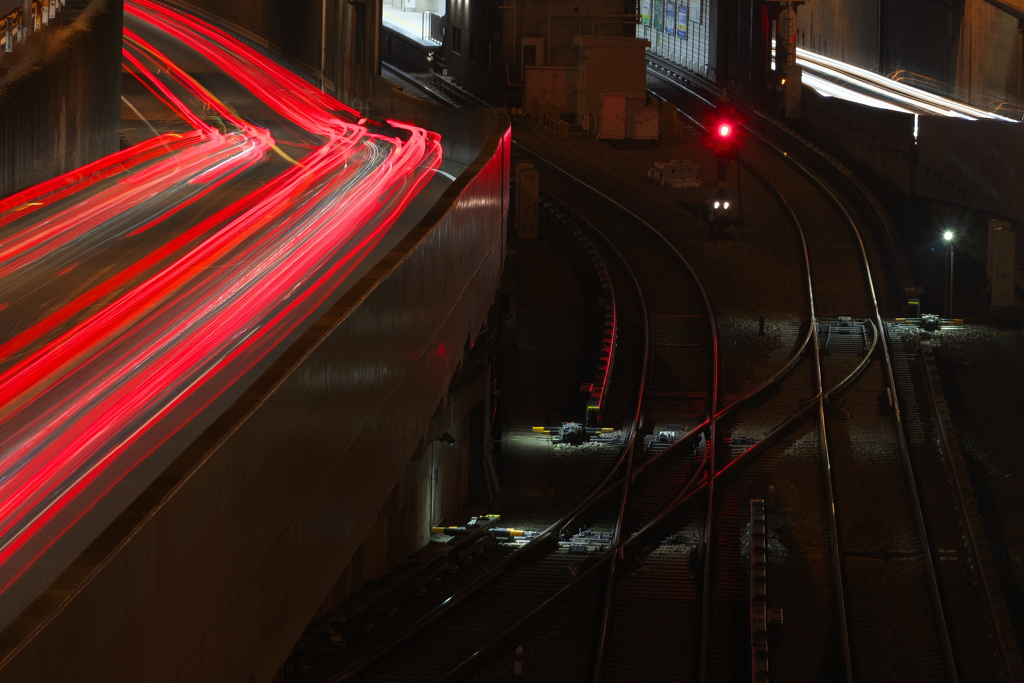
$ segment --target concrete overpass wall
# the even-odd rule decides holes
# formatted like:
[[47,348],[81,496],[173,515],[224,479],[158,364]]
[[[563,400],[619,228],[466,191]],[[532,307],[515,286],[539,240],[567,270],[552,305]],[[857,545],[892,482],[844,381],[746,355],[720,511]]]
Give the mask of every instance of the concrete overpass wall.
[[333,75],[334,55],[337,0],[267,0],[254,2],[250,0],[183,0],[169,3],[186,10],[190,9],[218,18],[280,52],[281,51],[314,69],[319,68],[323,56],[321,51],[322,17],[326,10],[328,33],[326,63],[329,78]]
[[9,54],[0,52],[0,198],[76,168],[119,149],[121,44],[123,0],[70,0],[52,23],[31,35],[27,43]]
[[961,33],[961,20],[960,3],[938,2],[931,0],[883,0],[882,51],[877,57],[878,71],[940,94],[951,96],[955,94],[957,79],[958,40]]
[[1019,119],[1024,115],[1022,84],[1024,64],[1024,39],[1020,31],[1021,19],[983,0],[965,0],[962,27],[959,38],[959,54],[956,78],[956,97],[983,107],[1004,109],[1007,115]]
[[820,144],[833,153],[869,169],[882,180],[902,195],[908,196],[913,192],[915,156],[914,115],[875,108],[835,98],[821,96],[806,86],[803,90],[803,108],[810,134]]
[[326,90],[339,97],[364,96],[371,88],[370,78],[377,72],[380,52],[382,7],[380,1],[313,0],[164,0],[182,10],[194,13],[213,23],[220,23],[274,54],[284,55],[297,64],[313,78],[321,79]]
[[1024,167],[1016,151],[1024,146],[1024,126],[1013,122],[930,116],[919,116],[917,138],[914,137],[914,116],[821,96],[805,87],[803,97],[807,135],[828,151],[851,161],[857,170],[866,170],[903,197],[913,196],[976,209],[1024,223],[1024,198],[1018,190]]
[[798,7],[798,46],[869,69],[877,65],[879,31],[878,27],[879,5],[883,0],[867,0],[863,2],[848,2],[841,0],[818,0]]
[[994,108],[1000,105],[1011,111],[1019,111],[1024,93],[1022,58],[1024,39],[1018,29],[1019,19],[1008,11],[1006,3],[977,0],[873,0],[852,3],[845,0],[815,0],[799,7],[798,46],[894,77],[939,94],[958,97],[977,105]]
[[988,120],[971,121],[951,118],[928,117],[921,119],[917,152],[916,194],[921,197],[947,203],[974,208],[1020,223],[1024,222],[1024,196],[1020,190],[1024,167],[1019,151],[1024,147],[1024,126],[1018,123]]
[[504,259],[510,140],[508,117],[495,110],[453,112],[422,106],[382,88],[374,104],[386,105],[389,98],[405,118],[430,125],[445,139],[445,157],[470,163],[417,226],[254,382],[14,623],[0,633],[0,681],[269,681],[360,549],[380,563],[422,540],[431,509],[410,509],[400,521],[393,515],[403,502],[423,503],[416,489],[402,496],[403,483],[424,464],[424,436],[445,412],[449,382],[488,315]]

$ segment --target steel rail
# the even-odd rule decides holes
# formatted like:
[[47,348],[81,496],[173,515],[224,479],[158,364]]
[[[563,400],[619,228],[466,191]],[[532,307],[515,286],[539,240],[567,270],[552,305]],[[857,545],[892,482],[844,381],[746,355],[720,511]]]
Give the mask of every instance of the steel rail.
[[[845,186],[847,196],[862,207],[865,213],[873,216],[884,234],[891,255],[895,261],[895,277],[901,293],[910,293],[912,280],[902,247],[890,218],[873,193],[843,164],[826,152],[774,118],[733,100],[737,108],[751,118],[761,122],[764,131],[755,134],[767,145],[774,148],[777,153],[789,159],[789,154],[767,139],[766,135],[778,135],[795,144],[798,150],[806,155],[805,161],[816,164],[834,180]],[[681,87],[710,106],[717,106],[709,97],[719,102],[723,94],[720,87],[693,73],[686,72],[675,65],[654,55],[647,54],[648,73],[675,87]]]
[[[599,236],[603,242],[605,248],[612,252],[627,271],[635,292],[639,298],[644,332],[643,357],[641,364],[640,379],[629,438],[621,459],[622,467],[617,467],[612,470],[613,474],[623,468],[624,473],[615,486],[621,485],[620,502],[613,529],[612,541],[610,545],[605,587],[604,604],[597,640],[597,651],[594,657],[594,681],[601,680],[601,662],[603,657],[615,576],[623,522],[626,512],[636,450],[637,425],[641,423],[648,375],[650,368],[651,344],[653,333],[649,308],[640,283],[633,269],[629,267],[626,257],[603,232],[591,224],[591,232]],[[609,487],[597,495],[601,498],[616,487]]]
[[[812,320],[812,322],[808,327],[807,334],[799,348],[792,356],[784,368],[777,372],[775,376],[728,406],[719,409],[715,411],[712,417],[716,419],[726,416],[753,398],[762,391],[773,384],[778,379],[780,379],[793,369],[803,356],[807,344],[808,344],[812,338],[815,342],[815,356],[818,362],[816,362],[818,388],[817,395],[811,399],[812,402],[779,425],[765,436],[766,437],[742,454],[735,460],[720,471],[716,471],[712,468],[713,476],[708,479],[709,483],[712,482],[727,471],[732,469],[741,459],[746,459],[748,455],[760,449],[764,448],[770,440],[779,434],[786,428],[794,423],[795,420],[805,415],[807,410],[814,404],[818,408],[819,416],[819,421],[823,430],[824,428],[824,421],[823,407],[828,397],[848,386],[863,369],[866,368],[871,358],[871,353],[868,353],[856,370],[852,373],[837,386],[827,391],[822,391],[821,386],[821,369],[820,358],[818,358],[817,328],[816,320]],[[628,483],[628,481],[635,478],[642,470],[650,465],[650,463],[644,463],[644,465],[632,472],[632,476],[625,477],[616,481],[609,483],[611,481],[610,476],[605,479],[606,488],[598,495],[605,495],[620,484]],[[870,282],[870,268],[867,263],[863,242],[858,235],[858,239],[864,261],[864,266],[868,273],[871,291],[871,295],[875,310],[875,318],[881,323],[880,313],[878,312],[877,301],[875,295],[873,282]],[[709,418],[677,442],[677,445],[683,443],[688,439],[708,428],[712,423],[712,418]],[[619,551],[624,551],[629,546],[637,540],[641,533],[639,532],[617,545]],[[848,638],[844,638],[848,676],[853,676],[850,672],[849,655]],[[872,342],[872,353],[881,335],[881,328],[875,328],[875,333]],[[580,579],[584,576],[590,577],[592,572],[601,564],[608,560],[607,556],[602,556],[597,566],[593,567],[584,574]],[[686,496],[687,500],[703,486],[700,484]],[[640,531],[645,531],[654,526],[657,520],[653,520]],[[611,558],[611,566],[609,570],[611,576],[614,572],[615,557]],[[888,369],[890,388],[892,385],[892,371],[890,365]],[[545,606],[550,607],[550,603],[556,599],[557,595],[545,602]],[[473,655],[474,659],[483,654],[483,648]],[[519,624],[506,631],[506,634],[510,633],[515,629],[519,628]],[[542,534],[549,534],[556,525],[553,525]],[[743,167],[747,168],[748,172],[754,172],[745,162]],[[805,255],[807,259],[807,249],[805,240],[803,244]],[[846,618],[841,619],[844,629],[845,629]],[[610,595],[611,585],[612,581],[609,581],[608,588]],[[562,590],[564,591],[569,590],[574,583]],[[808,281],[810,285],[810,272],[808,268]],[[809,290],[811,296],[813,301],[813,290]],[[716,364],[716,387],[717,385],[717,362]],[[833,538],[838,538],[837,534],[833,532]],[[460,664],[460,671],[468,671],[468,669],[462,669]],[[885,342],[883,338],[883,348],[885,348]],[[783,155],[793,161],[793,160],[783,153]],[[787,210],[792,211],[787,204]],[[616,468],[610,475],[617,471]],[[838,562],[834,566],[839,567]],[[848,212],[846,217],[850,218]],[[801,238],[803,241],[803,236],[801,232]],[[716,347],[716,358],[717,356],[717,345]],[[686,502],[681,500],[679,503]],[[586,186],[592,190],[590,186]],[[902,435],[902,431],[898,430]],[[663,519],[662,515],[659,519]],[[827,443],[825,447],[827,450]]]
[[[867,282],[875,324],[879,331],[886,384],[891,396],[895,397],[895,381],[889,348],[870,265],[860,230],[844,204],[824,182],[803,164],[762,135],[748,127],[748,131],[756,137],[769,149],[785,160],[820,190],[843,219],[855,240],[861,256],[860,264]],[[896,438],[908,487],[915,502],[914,524],[922,544],[928,580],[928,588],[933,610],[939,622],[945,670],[952,681],[958,680],[949,632],[934,569],[934,563],[908,449],[906,444],[898,402],[893,400],[893,417],[896,427]],[[737,109],[771,129],[785,134],[812,154],[820,156],[817,151],[775,121],[755,110],[733,101]],[[881,225],[887,227],[885,219],[870,200],[865,197],[865,204],[873,209],[872,213]],[[678,88],[682,87],[679,83],[657,71],[649,70],[651,74]],[[822,404],[821,421],[824,449],[827,445],[823,408]],[[847,679],[852,681],[852,664],[847,665]],[[891,232],[885,229],[893,251]],[[713,92],[712,88],[705,84],[705,92]],[[834,169],[839,176],[846,177],[839,169]],[[691,83],[699,80],[691,77]],[[701,96],[702,101],[710,102]]]
[[[609,545],[602,616],[597,638],[597,650],[593,659],[594,665],[593,677],[596,682],[602,679],[601,663],[603,659],[616,571],[618,564],[618,548],[621,544],[621,531],[628,504],[630,484],[633,477],[633,465],[636,448],[637,425],[641,423],[648,374],[650,370],[651,342],[653,334],[650,312],[639,280],[623,254],[603,232],[591,224],[591,232],[599,236],[605,248],[614,254],[621,265],[625,268],[632,283],[635,293],[639,297],[644,333],[644,348],[638,387],[629,439],[623,451],[624,457],[619,460],[622,466],[613,468],[611,475],[624,468],[624,475],[612,485],[598,491],[596,499],[600,499],[621,485],[620,502],[614,525],[612,541]],[[527,620],[532,620],[534,615],[528,615]],[[583,219],[577,213],[577,220]],[[602,484],[608,481],[607,477]]]
[[915,522],[926,560],[925,564],[928,577],[928,587],[933,609],[939,622],[945,668],[951,681],[959,680],[950,637],[934,567],[935,562],[930,545],[908,447],[906,443],[899,404],[896,400],[896,386],[885,325],[879,306],[869,260],[860,230],[844,204],[824,182],[791,155],[787,154],[773,144],[762,138],[763,143],[782,156],[821,191],[833,204],[837,212],[841,215],[856,241],[861,257],[860,263],[868,284],[875,323],[879,332],[881,349],[880,355],[883,363],[887,388],[893,398],[892,405],[896,436],[906,480],[915,504]]
[[[745,461],[766,448],[788,430],[796,425],[799,420],[804,419],[811,409],[817,406],[820,398],[827,402],[850,385],[855,379],[861,375],[871,361],[870,353],[865,355],[861,362],[841,381],[822,395],[810,398],[806,404],[788,417],[769,429],[760,440],[738,456],[730,463],[713,474],[716,479],[725,475]],[[641,538],[688,501],[702,489],[706,482],[700,481],[696,486],[685,491],[660,513],[639,530],[624,543],[623,548],[640,542]],[[871,351],[875,350],[872,344]]]
[[[718,417],[719,367],[720,358],[717,325],[709,293],[695,270],[672,242],[634,212],[616,200],[606,195],[554,163],[546,162],[548,166],[552,168],[581,187],[602,198],[637,223],[645,227],[677,261],[682,264],[699,291],[707,312],[711,338],[712,356],[711,368],[712,372],[710,391],[710,417],[707,421],[707,428],[710,432],[710,448],[709,457],[712,465],[714,461],[715,443],[715,429]],[[602,661],[604,653],[604,641],[607,630],[608,611],[610,610],[613,582],[609,580],[606,593],[598,651],[595,657],[594,680],[599,680],[602,670]],[[631,472],[627,472],[627,475],[620,512],[625,510],[625,494]],[[543,156],[520,143],[521,147],[537,158]],[[615,557],[613,557],[608,579],[614,576]],[[620,546],[622,542],[616,531],[614,548]]]
[[[819,420],[820,446],[826,473],[825,478],[828,498],[832,502],[829,506],[829,533],[833,541],[831,549],[834,581],[837,587],[841,646],[848,681],[852,683],[853,679],[847,620],[843,597],[839,540],[831,475],[832,468],[828,451],[825,420],[825,394],[822,383],[822,373],[814,298],[814,289],[810,254],[802,224],[785,196],[750,163],[741,158],[737,161],[772,194],[795,228],[800,240],[804,258],[809,315],[809,340],[813,340],[812,353],[816,395],[813,400],[817,403]],[[708,639],[707,631],[710,627],[710,605],[711,563],[707,560],[704,564],[704,603],[702,607],[702,639]],[[702,644],[700,679],[703,683],[709,678],[711,647]],[[706,516],[706,538],[710,538],[713,515],[709,494],[708,512]],[[675,110],[700,129],[708,130],[705,125],[686,112]],[[710,490],[719,473],[714,468],[712,462],[711,475],[707,484]],[[716,106],[713,102],[695,93],[690,93],[709,106]],[[678,88],[678,84],[655,72],[653,75],[663,79]]]

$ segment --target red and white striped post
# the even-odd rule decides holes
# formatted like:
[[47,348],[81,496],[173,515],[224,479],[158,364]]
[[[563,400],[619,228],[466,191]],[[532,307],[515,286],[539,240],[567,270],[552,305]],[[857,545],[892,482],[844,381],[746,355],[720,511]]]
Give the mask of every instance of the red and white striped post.
[[515,650],[513,670],[513,680],[518,681],[522,680],[523,649],[522,645],[518,645]]

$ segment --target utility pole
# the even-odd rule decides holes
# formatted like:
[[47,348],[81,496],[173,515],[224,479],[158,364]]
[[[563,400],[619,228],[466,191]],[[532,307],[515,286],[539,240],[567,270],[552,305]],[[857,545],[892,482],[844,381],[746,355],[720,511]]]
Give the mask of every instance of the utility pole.
[[781,44],[781,53],[784,57],[783,78],[784,117],[788,119],[801,117],[802,69],[796,63],[797,7],[804,2],[797,0],[781,0],[777,24],[779,40]]
[[327,0],[321,0],[321,28],[320,45],[321,49],[320,70],[320,87],[321,91],[325,91],[325,80],[326,58],[327,47],[326,44],[327,29],[326,25],[327,15]]
[[24,42],[32,31],[34,27],[34,18],[32,8],[32,0],[23,0],[22,23],[21,42]]
[[886,76],[888,71],[886,46],[887,34],[886,28],[887,14],[885,8],[885,0],[878,0],[878,14],[877,18],[878,26],[877,38],[878,42],[878,68],[880,75]]

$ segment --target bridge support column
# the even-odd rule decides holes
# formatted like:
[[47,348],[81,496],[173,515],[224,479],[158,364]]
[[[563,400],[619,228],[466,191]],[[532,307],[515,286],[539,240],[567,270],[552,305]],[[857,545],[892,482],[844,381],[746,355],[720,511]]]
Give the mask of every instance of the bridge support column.
[[34,27],[32,5],[32,0],[23,0],[22,23],[23,29],[22,34],[22,43],[32,31]]

